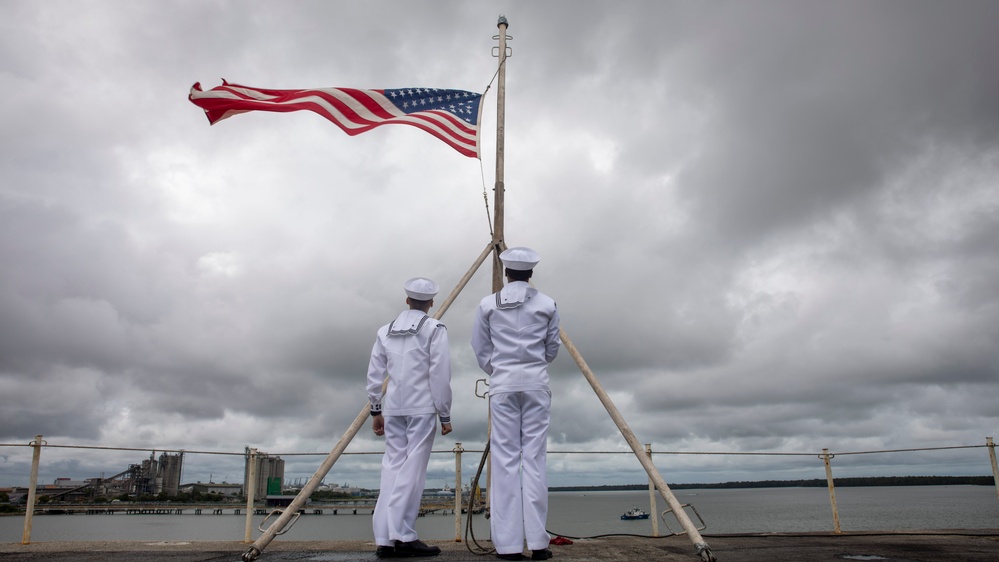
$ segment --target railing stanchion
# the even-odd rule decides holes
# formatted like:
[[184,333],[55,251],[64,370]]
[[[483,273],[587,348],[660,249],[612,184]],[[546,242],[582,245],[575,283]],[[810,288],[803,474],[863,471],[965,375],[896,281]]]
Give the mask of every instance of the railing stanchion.
[[823,448],[823,454],[821,458],[824,460],[827,481],[834,524],[834,531],[837,535],[841,533],[840,520],[839,520],[837,503],[836,499],[834,482],[831,469],[830,459],[834,458],[835,455],[830,455],[828,448]]
[[29,487],[25,515],[24,527],[22,539],[22,544],[29,544],[31,535],[33,514],[36,500],[36,491],[40,459],[40,454],[41,448],[44,442],[42,435],[36,435],[34,441],[30,444],[33,448]]
[[253,543],[252,532],[252,521],[254,513],[254,506],[257,476],[257,448],[250,448],[248,462],[248,474],[245,493],[247,502],[246,505],[247,515],[246,513],[244,542],[248,544]]
[[462,518],[461,508],[462,504],[462,487],[461,464],[461,459],[463,450],[461,442],[456,442],[453,450],[455,454],[455,485],[454,489],[455,495],[454,511],[455,521],[455,542],[461,542]]
[[[653,480],[650,476],[649,481],[650,513],[650,517],[652,520],[652,536],[659,537],[659,529],[658,524],[659,518],[656,497],[656,488]],[[652,452],[651,443],[647,443],[645,446],[646,452],[651,462],[652,460]]]
[[987,437],[987,445],[989,452],[994,482],[997,492],[997,498],[999,498],[999,464],[997,464],[997,459],[995,449],[995,445],[992,437]]

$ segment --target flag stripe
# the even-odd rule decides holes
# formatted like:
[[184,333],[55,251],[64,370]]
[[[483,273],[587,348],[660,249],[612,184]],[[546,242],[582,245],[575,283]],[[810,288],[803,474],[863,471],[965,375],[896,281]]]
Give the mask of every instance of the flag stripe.
[[314,112],[333,122],[349,135],[356,135],[384,124],[404,124],[417,127],[437,137],[465,156],[479,158],[479,134],[478,119],[481,94],[456,90],[423,89],[367,90],[348,88],[331,88],[296,90],[277,90],[248,87],[223,81],[222,85],[203,92],[199,83],[191,88],[189,98],[191,102],[202,108],[211,124],[241,113],[252,111],[287,112],[306,110]]

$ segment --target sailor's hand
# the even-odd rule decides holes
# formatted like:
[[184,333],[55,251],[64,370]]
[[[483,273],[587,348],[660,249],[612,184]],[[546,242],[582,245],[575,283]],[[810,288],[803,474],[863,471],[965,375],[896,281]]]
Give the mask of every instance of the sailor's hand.
[[372,416],[372,428],[374,433],[378,436],[384,436],[384,418],[382,415]]
[[446,435],[452,432],[452,427],[451,423],[442,423],[441,426],[441,435]]

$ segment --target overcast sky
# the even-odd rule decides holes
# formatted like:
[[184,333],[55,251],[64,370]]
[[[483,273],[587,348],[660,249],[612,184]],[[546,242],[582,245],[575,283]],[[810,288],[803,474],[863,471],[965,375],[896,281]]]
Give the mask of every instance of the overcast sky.
[[[496,88],[484,100],[481,165],[417,128],[388,125],[352,138],[314,113],[248,113],[211,125],[186,96],[195,81],[207,89],[226,81],[274,89],[437,87],[483,92],[494,75],[498,15],[509,18],[512,55],[506,72],[506,242],[533,247],[543,255],[533,281],[558,302],[564,327],[641,442],[659,451],[809,453],[803,456],[658,455],[654,459],[670,483],[825,477],[819,453],[964,446],[980,448],[836,457],[835,476],[990,474],[986,437],[999,434],[999,125],[999,3],[992,1],[479,2],[0,1],[0,443],[25,444],[40,433],[49,444],[150,449],[146,452],[45,448],[40,481],[116,474],[160,449],[241,453],[246,446],[286,456],[286,480],[307,479],[365,404],[364,375],[375,331],[404,308],[403,281],[429,275],[449,293],[489,242],[495,172]],[[551,451],[629,451],[626,444],[565,349],[552,367]],[[479,372],[468,344],[475,306],[491,289],[487,263],[444,316],[452,346],[455,430],[434,449],[483,448],[487,405],[473,394]],[[552,453],[548,459],[551,484],[641,483],[646,476],[632,455]],[[242,481],[242,457],[187,454],[184,481]],[[327,481],[377,487],[378,455],[350,455],[337,463]],[[28,447],[0,447],[0,486],[27,484],[31,452]],[[453,477],[453,457],[434,455],[429,486]],[[366,425],[347,451],[377,452],[384,446]],[[479,454],[466,454],[464,475],[472,476]]]

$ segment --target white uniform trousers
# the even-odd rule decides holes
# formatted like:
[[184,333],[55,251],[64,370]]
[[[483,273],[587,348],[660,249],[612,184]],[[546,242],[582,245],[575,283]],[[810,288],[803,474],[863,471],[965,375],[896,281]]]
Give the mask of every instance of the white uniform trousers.
[[382,462],[379,494],[373,516],[373,529],[376,545],[383,546],[394,546],[394,541],[410,542],[418,539],[415,524],[426,479],[427,467],[435,436],[437,418],[435,414],[407,416],[385,416],[385,451]]
[[551,395],[549,391],[522,391],[490,395],[491,421],[490,451],[491,457],[491,480],[489,490],[491,538],[497,554],[522,553],[525,539],[529,550],[547,549],[550,539],[546,527],[548,504],[548,489],[546,467],[547,435],[550,419]]

